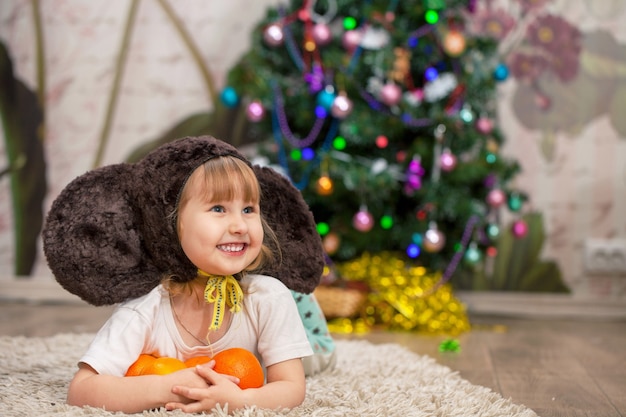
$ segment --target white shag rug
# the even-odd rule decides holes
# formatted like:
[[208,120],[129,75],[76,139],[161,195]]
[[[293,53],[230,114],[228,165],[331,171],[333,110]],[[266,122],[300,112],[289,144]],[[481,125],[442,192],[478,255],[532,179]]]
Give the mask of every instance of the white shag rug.
[[[281,412],[252,408],[235,412],[234,416],[320,416],[336,416],[375,417],[386,416],[444,417],[497,416],[538,417],[533,411],[524,406],[516,404],[485,387],[473,385],[448,368],[438,364],[431,357],[418,355],[396,344],[375,345],[364,341],[343,341],[337,341],[338,356],[337,369],[307,379],[307,398],[302,405],[289,411]],[[123,414],[107,412],[101,409],[72,407],[65,404],[66,388],[76,369],[76,363],[92,338],[91,334],[62,334],[47,338],[0,337],[0,416],[118,416]],[[170,412],[163,409],[143,412],[134,416],[186,416],[181,411]],[[214,416],[227,416],[224,410],[218,409],[206,414]]]

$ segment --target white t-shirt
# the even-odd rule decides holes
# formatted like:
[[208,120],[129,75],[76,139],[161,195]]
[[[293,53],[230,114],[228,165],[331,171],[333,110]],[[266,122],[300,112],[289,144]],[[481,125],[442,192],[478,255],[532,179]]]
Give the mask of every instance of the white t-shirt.
[[254,353],[265,367],[287,360],[305,357],[313,354],[294,300],[291,293],[283,283],[272,277],[260,275],[247,275],[242,281],[242,286],[246,288],[242,310],[232,316],[232,320],[229,328],[222,338],[208,346],[189,346],[185,344],[178,330],[173,316],[168,292],[160,285],[144,296],[120,304],[109,319],[98,332],[80,362],[84,362],[101,374],[123,376],[131,364],[143,353],[152,354],[159,357],[173,357],[183,360],[197,356],[212,356],[225,349],[235,347],[244,348]]

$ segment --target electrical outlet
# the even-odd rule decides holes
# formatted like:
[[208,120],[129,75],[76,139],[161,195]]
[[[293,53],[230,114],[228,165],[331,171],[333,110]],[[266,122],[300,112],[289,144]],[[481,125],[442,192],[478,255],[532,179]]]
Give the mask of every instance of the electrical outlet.
[[615,274],[617,275],[626,274],[626,239],[588,239],[585,241],[584,256],[584,263],[586,272],[594,274]]

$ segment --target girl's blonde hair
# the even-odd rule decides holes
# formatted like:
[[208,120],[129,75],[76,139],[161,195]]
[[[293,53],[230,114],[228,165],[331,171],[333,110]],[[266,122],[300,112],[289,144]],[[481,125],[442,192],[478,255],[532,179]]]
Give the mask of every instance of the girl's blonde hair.
[[[251,167],[245,161],[233,156],[219,156],[208,160],[202,165],[203,169],[204,193],[203,198],[210,202],[227,201],[240,197],[248,203],[258,205],[261,199],[261,189],[257,178]],[[264,236],[262,247],[258,256],[245,270],[235,275],[239,280],[245,273],[257,271],[280,256],[280,248],[278,240],[274,232],[265,220],[261,212],[261,220]],[[183,187],[177,207],[173,217],[178,229],[178,213],[191,198],[188,185],[192,180],[196,180],[200,178],[193,178],[196,172],[195,170]],[[171,278],[164,281],[168,289],[173,290],[181,285]],[[187,286],[182,283],[182,287]]]

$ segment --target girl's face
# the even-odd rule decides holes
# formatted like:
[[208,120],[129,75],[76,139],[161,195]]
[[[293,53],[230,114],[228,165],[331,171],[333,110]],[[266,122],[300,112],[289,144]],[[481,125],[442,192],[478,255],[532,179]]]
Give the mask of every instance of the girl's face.
[[258,202],[251,202],[238,195],[218,201],[207,195],[203,167],[198,167],[191,176],[185,188],[185,197],[178,214],[178,227],[180,242],[183,250],[192,263],[206,273],[220,275],[231,275],[241,272],[259,256],[263,242],[263,230]]

